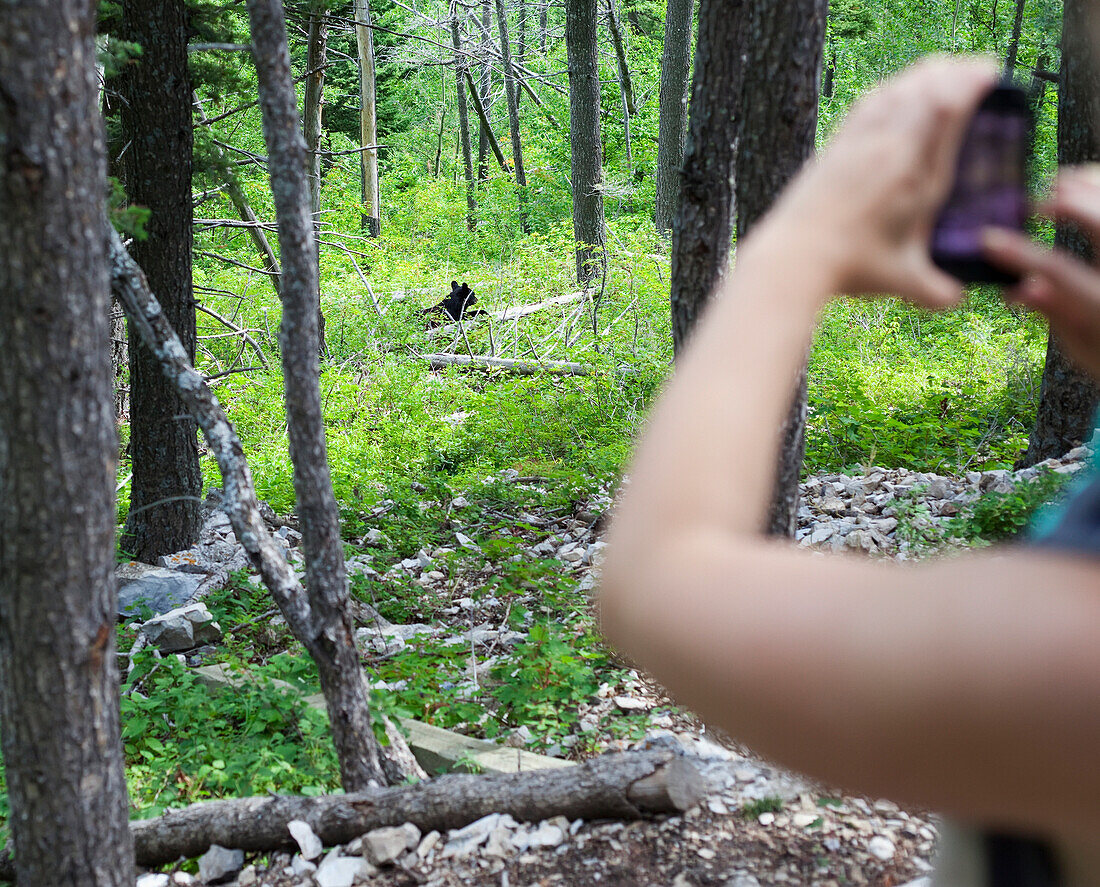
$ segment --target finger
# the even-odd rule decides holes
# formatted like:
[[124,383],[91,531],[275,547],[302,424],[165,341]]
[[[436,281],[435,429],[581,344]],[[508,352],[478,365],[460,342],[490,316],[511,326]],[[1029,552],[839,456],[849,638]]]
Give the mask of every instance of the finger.
[[1100,275],[1089,265],[1066,252],[1042,247],[1016,231],[1000,228],[988,228],[983,231],[983,251],[987,259],[1004,269],[1024,276],[1041,275],[1059,288],[1079,291],[1092,294],[1100,299]]
[[1078,175],[1062,176],[1050,197],[1040,208],[1042,213],[1053,219],[1072,222],[1094,237],[1100,235],[1100,183]]

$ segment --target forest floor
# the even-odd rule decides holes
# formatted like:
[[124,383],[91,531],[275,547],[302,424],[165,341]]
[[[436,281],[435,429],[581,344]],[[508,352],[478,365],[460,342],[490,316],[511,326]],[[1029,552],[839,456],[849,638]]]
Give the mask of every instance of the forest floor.
[[[348,561],[360,602],[356,607],[357,637],[371,672],[384,692],[423,697],[427,686],[452,689],[413,714],[472,735],[493,738],[483,725],[494,720],[506,727],[496,740],[579,761],[601,752],[671,746],[725,775],[708,781],[704,800],[681,815],[629,822],[552,820],[526,825],[490,816],[460,833],[413,835],[393,861],[376,868],[361,862],[363,838],[308,861],[282,852],[255,859],[230,884],[270,887],[337,887],[334,865],[343,859],[362,865],[356,884],[402,887],[406,885],[671,885],[675,887],[866,884],[887,887],[919,882],[930,870],[939,830],[935,816],[885,800],[847,795],[774,768],[675,705],[659,687],[603,650],[589,674],[571,656],[589,645],[593,616],[586,598],[597,583],[608,490],[563,512],[518,499],[508,508],[496,498],[496,518],[511,517],[524,549],[505,547],[507,565],[525,565],[508,594],[488,583],[501,571],[487,556],[481,515],[465,495],[445,503],[426,499],[413,510],[424,516],[440,508],[457,543],[474,553],[458,565],[445,547],[411,557],[395,555],[381,530],[368,531]],[[1065,459],[1023,472],[973,472],[964,477],[945,477],[902,470],[872,469],[865,476],[819,475],[804,482],[798,539],[802,547],[904,559],[939,545],[958,545],[961,531],[1016,518],[1040,489],[1045,497],[1083,467],[1091,452],[1081,447]],[[531,563],[551,566],[571,593],[553,605],[574,646],[533,642],[539,607],[551,599]],[[493,689],[533,661],[550,676],[528,692],[558,691],[559,710],[528,710]],[[405,657],[409,668],[429,671],[426,685],[385,670]],[[279,616],[256,623],[257,639],[278,631]],[[416,614],[421,635],[391,621],[402,614]],[[530,480],[512,473],[501,480],[518,488]],[[384,526],[387,504],[367,519]],[[397,585],[406,591],[387,601],[381,592]],[[491,714],[471,717],[473,700]],[[431,657],[456,645],[463,653]],[[291,535],[291,561],[300,560]],[[275,521],[292,528],[294,517]]]

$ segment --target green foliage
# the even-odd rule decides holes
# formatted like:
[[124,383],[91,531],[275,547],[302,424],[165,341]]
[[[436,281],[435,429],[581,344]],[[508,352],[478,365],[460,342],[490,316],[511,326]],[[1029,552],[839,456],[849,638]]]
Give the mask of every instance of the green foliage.
[[501,704],[499,718],[511,725],[527,725],[538,735],[547,739],[560,737],[574,729],[578,720],[577,705],[591,698],[602,683],[596,669],[607,665],[609,654],[592,633],[580,625],[573,629],[553,623],[532,625],[526,641],[493,668],[492,675],[499,683],[491,692]]
[[988,543],[1010,539],[1020,533],[1027,527],[1038,510],[1054,500],[1065,490],[1070,476],[1049,471],[1042,471],[1034,481],[1017,483],[1011,492],[992,492],[985,494],[951,521],[948,532],[951,537],[973,543],[979,541]]
[[263,672],[255,670],[231,691],[213,691],[197,683],[194,673],[172,656],[159,659],[144,651],[137,656],[137,666],[122,690],[122,731],[131,799],[143,817],[157,815],[166,809],[206,798],[263,794],[273,792],[315,795],[335,790],[340,782],[325,715],[306,706],[298,693],[266,683]]
[[778,813],[782,811],[784,802],[779,796],[766,796],[765,797],[745,803],[741,808],[740,812],[742,817],[746,819],[754,819],[765,813]]

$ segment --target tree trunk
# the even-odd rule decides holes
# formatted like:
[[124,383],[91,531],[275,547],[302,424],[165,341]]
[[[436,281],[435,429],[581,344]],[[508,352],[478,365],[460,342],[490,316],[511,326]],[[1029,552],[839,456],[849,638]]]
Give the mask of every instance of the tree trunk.
[[18,884],[64,887],[133,887],[133,855],[119,726],[115,631],[117,604],[114,579],[116,434],[112,412],[108,285],[104,253],[104,137],[97,102],[94,4],[69,0],[17,0],[0,4],[0,204],[0,378],[0,727]]
[[[671,305],[674,345],[677,355],[681,353],[709,298],[727,272],[732,235],[733,179],[742,76],[742,49],[747,16],[746,1],[699,0],[698,33],[688,132],[684,152],[681,194],[673,228],[671,266]],[[667,101],[676,100],[674,90]]]
[[471,231],[475,229],[477,212],[476,182],[473,163],[466,93],[465,74],[467,67],[456,10],[453,6],[450,27],[454,56],[456,80],[456,99],[458,114],[460,146],[462,157],[467,196],[467,226]]
[[[814,150],[817,123],[828,0],[792,0],[779,8],[766,0],[753,0],[747,57],[742,88],[742,114],[735,175],[739,239],[746,235]],[[794,383],[792,407],[783,425],[776,486],[768,522],[769,533],[792,536],[796,526],[798,502],[798,482],[805,450],[806,382],[804,366]]]
[[510,52],[507,16],[503,0],[495,0],[501,46],[502,61],[505,79],[505,91],[508,108],[509,124],[513,153],[513,166],[518,198],[519,216],[521,228],[524,233],[529,233],[526,204],[526,182],[520,137],[518,108],[516,96],[517,88]]
[[[308,176],[310,195],[310,208],[318,251],[321,225],[321,193],[322,175],[321,160],[322,108],[327,46],[328,22],[325,0],[314,0],[310,6],[307,45],[306,75],[303,102],[303,126],[307,150]],[[321,354],[325,355],[324,327],[325,322],[322,310],[318,301],[318,346]]]
[[[527,21],[528,11],[527,0],[515,0],[515,6],[517,10],[517,33],[515,57],[516,65],[521,68],[525,63],[527,48]],[[517,88],[516,95],[517,108],[521,100],[521,93]]]
[[[135,256],[146,268],[152,285],[162,294],[165,312],[193,358],[196,330],[191,277],[192,227],[192,97],[187,60],[187,12],[184,0],[124,0],[122,7],[122,36],[142,45],[143,52],[118,79],[121,125],[129,145],[120,162],[129,200],[150,210],[147,239],[135,243]],[[197,541],[201,524],[200,506],[202,486],[195,422],[185,412],[176,392],[165,382],[153,357],[135,335],[129,336],[131,406],[130,445],[133,473],[129,514],[123,534],[122,548],[139,560],[153,563],[160,556],[188,548]]]
[[[1062,58],[1059,79],[1058,140],[1058,161],[1060,165],[1100,161],[1100,76],[1095,68],[1091,37],[1093,30],[1088,0],[1065,0],[1062,39]],[[1092,379],[1069,361],[1062,351],[1056,337],[1050,335],[1036,422],[1029,438],[1029,445],[1020,465],[1027,466],[1063,454],[1091,436],[1095,424],[1094,419],[1100,393]],[[1092,254],[1088,241],[1073,225],[1059,225],[1056,243],[1087,260]]]
[[680,190],[681,170],[684,160],[684,144],[686,131],[689,72],[691,59],[691,32],[693,0],[668,0],[661,66],[659,105],[658,148],[655,219],[657,231],[662,235],[670,232],[676,211]]
[[[260,255],[276,296],[280,293],[280,269],[278,259],[259,222],[236,175],[223,150],[216,142],[211,141],[214,165],[225,184],[227,194],[242,221],[250,224],[247,229],[257,251]],[[197,94],[193,94],[193,102],[201,122],[205,124],[207,120],[205,112],[198,100]]]
[[547,54],[548,30],[548,0],[540,0],[539,9],[539,50],[542,55]]
[[498,142],[489,124],[488,113],[480,99],[468,69],[466,69],[465,75],[470,91],[470,96],[481,125],[481,132],[503,172],[510,175],[512,171],[509,167]]
[[[377,101],[373,39],[370,15],[369,0],[354,0],[354,13],[360,70],[361,101],[360,106],[360,141],[363,148],[377,144]],[[380,237],[380,198],[377,148],[371,147],[361,152],[362,210],[362,227],[370,237]]]
[[[483,65],[479,84],[478,97],[475,102],[479,101],[481,107],[485,112],[481,119],[478,153],[478,182],[484,182],[488,175],[488,156],[492,134],[488,113],[490,107],[492,78],[491,66],[487,60]],[[491,20],[491,0],[481,0],[481,25],[483,49],[487,55]],[[476,91],[471,86],[471,93]]]
[[620,82],[621,90],[628,115],[632,116],[637,113],[634,99],[633,86],[626,55],[626,47],[615,6],[615,0],[606,0],[609,29],[615,53]]
[[1017,58],[1022,29],[1026,0],[1017,0],[1014,21],[1005,62],[1005,75],[1014,78],[1017,64]]
[[605,248],[606,240],[602,184],[602,150],[600,128],[600,91],[599,86],[596,0],[566,0],[566,41],[569,66],[571,177],[573,192],[573,215],[574,235],[577,242],[576,263],[578,280],[583,286],[601,274],[606,262]]
[[296,98],[291,74],[283,9],[280,0],[248,0],[263,125],[283,262],[283,313],[279,336],[283,362],[290,456],[294,465],[294,485],[303,538],[310,609],[316,632],[317,664],[339,758],[343,788],[350,792],[384,782],[379,748],[372,731],[367,693],[352,635],[339,516],[329,471],[320,396],[318,354],[318,275],[316,245],[310,220],[306,145],[298,127]]

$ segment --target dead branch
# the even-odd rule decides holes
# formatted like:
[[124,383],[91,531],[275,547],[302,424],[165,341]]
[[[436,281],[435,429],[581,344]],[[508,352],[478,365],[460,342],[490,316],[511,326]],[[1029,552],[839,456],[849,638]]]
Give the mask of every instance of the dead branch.
[[567,375],[588,376],[592,369],[581,364],[559,361],[527,361],[516,359],[497,358],[481,355],[466,355],[446,353],[439,354],[422,354],[421,358],[428,361],[433,369],[440,369],[447,366],[464,366],[502,369],[519,375],[534,375],[542,372],[559,373]]
[[468,69],[464,71],[469,89],[470,98],[481,123],[483,130],[486,134],[491,148],[500,166],[505,173],[511,175],[511,171],[506,161],[490,125],[487,114],[479,94]]
[[256,354],[265,369],[269,368],[268,362],[262,350],[258,344],[251,336],[248,331],[238,326],[218,313],[196,302],[195,305],[196,310],[200,311],[217,320],[229,329],[251,347]]

